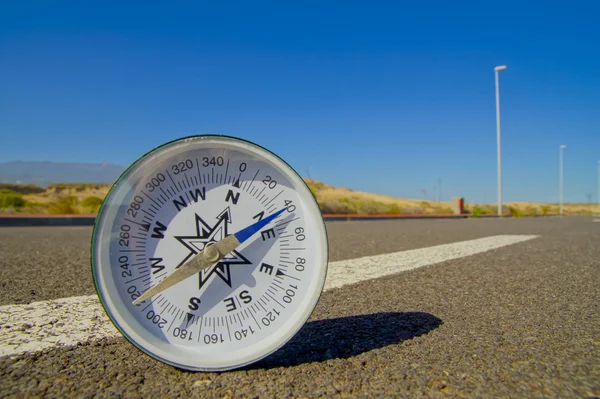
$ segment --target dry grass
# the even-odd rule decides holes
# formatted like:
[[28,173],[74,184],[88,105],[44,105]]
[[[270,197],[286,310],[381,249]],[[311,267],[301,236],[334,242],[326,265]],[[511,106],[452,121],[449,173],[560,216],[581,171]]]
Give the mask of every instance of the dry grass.
[[438,202],[432,203],[416,199],[406,199],[370,193],[362,192],[340,187],[331,186],[321,182],[310,179],[304,179],[315,196],[323,213],[364,214],[424,214],[451,213],[451,204]]
[[46,205],[61,199],[72,196],[76,198],[79,203],[88,197],[95,197],[104,199],[110,189],[111,185],[107,184],[102,185],[100,184],[62,184],[58,185],[50,185],[44,192],[24,195],[26,201],[42,205]]
[[[30,186],[22,187],[11,185],[10,193],[4,188],[5,203],[13,205],[1,207],[0,213],[14,213],[12,212],[47,214],[96,214],[110,188],[111,184],[56,184],[43,189]],[[356,191],[346,188],[336,187],[311,179],[304,179],[316,198],[322,212],[328,214],[452,214],[451,204],[447,202],[430,202],[417,199],[407,199]],[[504,204],[503,213],[518,217],[556,215],[559,211],[558,204],[548,204],[528,202],[509,202]],[[599,214],[597,204],[564,204],[565,215],[586,215]],[[495,204],[465,204],[465,211],[474,216],[494,215],[498,212]],[[23,199],[25,203],[14,207],[14,194]]]

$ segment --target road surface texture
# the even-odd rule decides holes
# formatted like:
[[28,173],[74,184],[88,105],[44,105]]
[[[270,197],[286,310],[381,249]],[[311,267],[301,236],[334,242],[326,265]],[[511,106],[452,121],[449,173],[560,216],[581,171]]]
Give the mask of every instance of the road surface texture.
[[[95,296],[89,262],[91,227],[29,227],[0,229],[0,346],[6,352],[0,359],[0,397],[184,397],[221,398],[348,397],[513,398],[517,397],[600,398],[600,225],[585,217],[492,220],[424,220],[333,222],[327,224],[331,261],[337,270],[367,269],[381,263],[388,274],[377,278],[366,276],[325,290],[310,320],[291,341],[273,355],[243,369],[219,373],[185,372],[152,360],[115,333],[60,346],[61,333],[67,326],[61,326],[60,313],[44,327],[47,335],[56,334],[56,345],[33,350],[39,337],[31,333],[28,345],[20,346],[10,340],[37,330],[35,308],[49,300]],[[389,267],[396,264],[413,265],[390,275]],[[468,247],[482,247],[471,252],[462,252]],[[394,253],[390,258],[373,256]],[[494,247],[494,240],[507,240]]]

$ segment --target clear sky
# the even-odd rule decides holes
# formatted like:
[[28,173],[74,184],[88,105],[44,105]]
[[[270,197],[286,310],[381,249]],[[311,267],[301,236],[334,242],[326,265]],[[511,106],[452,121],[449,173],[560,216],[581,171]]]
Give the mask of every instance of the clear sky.
[[25,1],[3,2],[0,8],[0,160],[109,162],[125,166],[150,149],[166,141],[195,133],[219,133],[242,137],[265,146],[287,160],[301,175],[353,189],[406,197],[437,196],[437,180],[442,180],[442,200],[461,195],[469,202],[496,202],[496,136],[494,66],[505,64],[509,67],[500,73],[504,200],[558,201],[558,147],[565,143],[565,201],[587,202],[587,194],[598,200],[597,173],[600,156],[600,6],[598,2],[466,1],[349,1],[99,2]]

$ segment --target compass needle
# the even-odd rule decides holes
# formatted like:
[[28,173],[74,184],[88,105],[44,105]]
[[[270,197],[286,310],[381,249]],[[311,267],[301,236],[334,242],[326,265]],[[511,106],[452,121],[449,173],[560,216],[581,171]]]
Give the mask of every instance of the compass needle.
[[262,147],[239,138],[217,135],[199,135],[178,139],[160,146],[146,153],[126,169],[109,191],[96,218],[92,241],[92,272],[99,299],[109,318],[128,341],[154,359],[179,368],[197,371],[223,371],[253,363],[275,351],[291,339],[308,319],[319,299],[326,278],[328,258],[327,236],[319,207],[305,181],[281,158]]
[[171,274],[149,289],[141,296],[134,300],[132,304],[136,305],[188,278],[213,265],[218,262],[261,229],[287,209],[284,208],[276,213],[245,228],[236,233],[221,240],[212,245],[207,246],[204,250],[177,269]]

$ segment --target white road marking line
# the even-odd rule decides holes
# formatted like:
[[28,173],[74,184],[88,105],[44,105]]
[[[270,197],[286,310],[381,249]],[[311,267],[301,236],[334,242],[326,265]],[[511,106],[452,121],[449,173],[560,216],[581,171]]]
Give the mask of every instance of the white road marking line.
[[[33,352],[60,346],[74,346],[83,342],[120,335],[103,310],[96,295],[91,295],[36,302],[25,305],[9,305],[0,307],[0,356],[10,356],[25,352]],[[480,253],[536,238],[534,235],[501,235],[496,236],[381,255],[366,257],[343,261],[330,262],[324,291],[363,281]]]
[[593,222],[600,222],[600,219],[595,219],[593,220],[591,221]]
[[335,288],[365,280],[372,279],[450,260],[465,257],[536,238],[536,235],[499,235],[466,241],[392,253],[360,258],[344,261],[333,262],[328,272],[325,289]]

